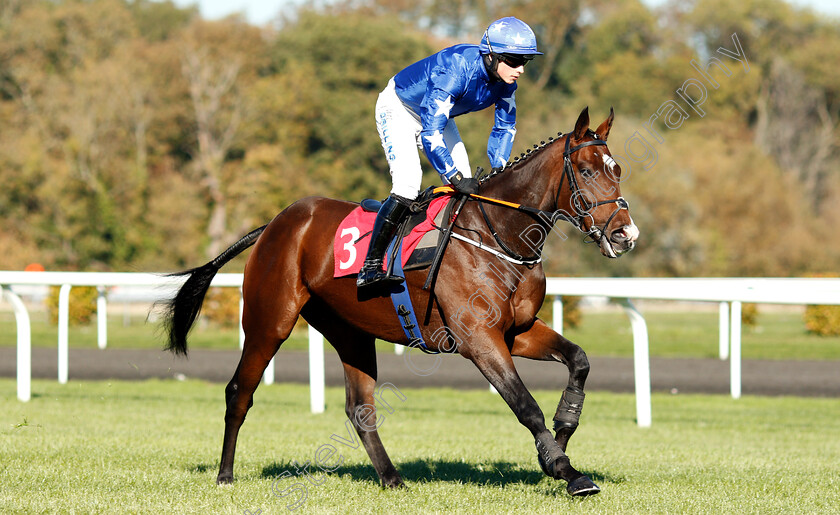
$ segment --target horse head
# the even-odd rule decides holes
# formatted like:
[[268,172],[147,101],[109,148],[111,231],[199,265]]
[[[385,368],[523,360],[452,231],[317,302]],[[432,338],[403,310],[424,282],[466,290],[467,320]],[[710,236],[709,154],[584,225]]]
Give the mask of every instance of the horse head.
[[630,215],[628,202],[620,195],[621,168],[611,156],[607,143],[614,116],[612,107],[608,118],[593,132],[589,127],[588,106],[580,113],[573,132],[564,137],[563,164],[555,199],[555,208],[599,245],[602,255],[614,259],[634,248],[639,232]]

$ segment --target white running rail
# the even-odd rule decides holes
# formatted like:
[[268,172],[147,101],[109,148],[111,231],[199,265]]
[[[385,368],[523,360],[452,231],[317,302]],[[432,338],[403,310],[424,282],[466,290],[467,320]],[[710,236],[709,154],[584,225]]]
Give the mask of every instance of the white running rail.
[[[645,319],[632,303],[631,299],[679,300],[719,303],[719,350],[721,359],[730,359],[730,387],[732,398],[741,397],[741,303],[802,304],[819,304],[840,305],[840,279],[734,278],[647,279],[643,278],[547,278],[547,295],[554,295],[553,317],[556,330],[562,333],[562,304],[559,296],[601,296],[620,300],[630,320],[634,341],[634,364],[637,416],[637,424],[643,428],[651,425],[649,342]],[[10,288],[14,285],[61,285],[59,297],[58,381],[65,384],[68,376],[67,312],[70,288],[74,286],[93,286],[99,288],[98,309],[98,342],[100,349],[107,346],[106,308],[107,286],[154,286],[171,289],[172,294],[184,279],[137,273],[31,272],[0,272],[0,284],[4,297],[13,305],[17,326],[17,374],[18,398],[22,401],[29,401],[31,370],[31,331],[28,313],[20,297]],[[314,413],[324,412],[324,366],[323,339],[317,331],[309,330],[311,409]],[[215,275],[212,286],[241,288],[243,274],[225,273]],[[273,360],[263,377],[266,383],[274,383],[274,365]],[[240,347],[245,339],[240,325]]]

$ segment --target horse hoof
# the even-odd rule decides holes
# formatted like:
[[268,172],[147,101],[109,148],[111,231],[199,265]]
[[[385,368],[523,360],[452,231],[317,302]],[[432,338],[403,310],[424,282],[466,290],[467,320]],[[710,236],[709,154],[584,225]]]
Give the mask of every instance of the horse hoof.
[[397,476],[396,478],[392,478],[387,480],[383,479],[382,481],[382,485],[384,488],[395,489],[408,489],[407,484],[406,486],[401,477]]
[[216,483],[219,487],[220,486],[232,485],[233,481],[233,477],[231,476],[223,476],[221,475],[217,477]]
[[570,482],[567,487],[567,492],[571,495],[581,497],[597,494],[600,492],[600,488],[589,478],[584,475]]

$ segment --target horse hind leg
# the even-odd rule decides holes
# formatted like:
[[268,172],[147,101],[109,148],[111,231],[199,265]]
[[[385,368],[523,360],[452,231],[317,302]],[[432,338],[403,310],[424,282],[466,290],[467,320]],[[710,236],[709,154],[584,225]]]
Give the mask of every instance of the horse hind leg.
[[233,482],[233,469],[236,443],[239,431],[248,411],[253,404],[253,395],[261,380],[265,370],[281,345],[290,335],[306,297],[302,295],[296,295],[292,297],[275,298],[273,302],[262,302],[256,298],[246,299],[243,327],[246,335],[239,364],[225,390],[226,405],[225,420],[225,428],[219,473],[217,477],[217,484],[227,484]]
[[242,356],[235,372],[232,378],[225,388],[226,408],[225,415],[225,427],[220,467],[216,482],[218,484],[228,484],[233,482],[233,469],[235,450],[238,434],[248,411],[253,406],[253,395],[263,376],[264,372],[283,340],[268,337],[260,338],[259,343],[255,343],[255,339],[246,335]]

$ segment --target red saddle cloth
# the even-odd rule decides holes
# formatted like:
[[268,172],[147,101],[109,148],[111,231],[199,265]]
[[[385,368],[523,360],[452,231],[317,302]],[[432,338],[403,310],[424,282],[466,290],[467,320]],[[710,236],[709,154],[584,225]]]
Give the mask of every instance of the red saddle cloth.
[[[357,207],[341,222],[335,234],[334,243],[334,277],[338,278],[350,275],[357,275],[361,268],[368,250],[372,228],[377,213],[364,211],[361,207]],[[433,199],[426,211],[426,218],[411,230],[402,240],[402,265],[404,266],[424,235],[434,228],[433,221],[435,217],[444,207],[451,197],[449,194]]]

